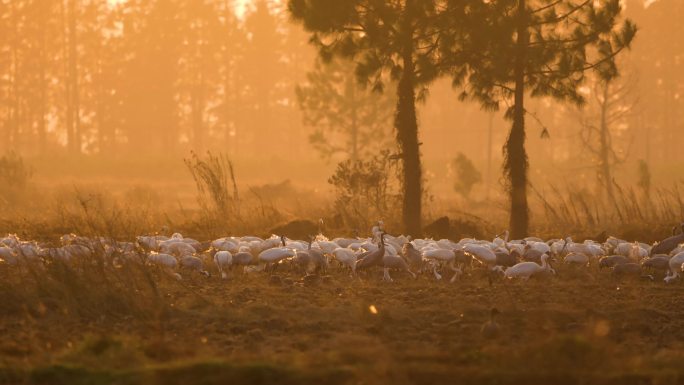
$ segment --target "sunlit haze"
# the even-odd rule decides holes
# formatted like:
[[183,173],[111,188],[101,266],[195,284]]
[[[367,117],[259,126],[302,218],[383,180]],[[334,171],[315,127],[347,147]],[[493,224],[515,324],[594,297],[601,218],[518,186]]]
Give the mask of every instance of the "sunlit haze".
[[683,384],[684,373],[684,0],[0,0],[0,384],[254,385],[259,384]]

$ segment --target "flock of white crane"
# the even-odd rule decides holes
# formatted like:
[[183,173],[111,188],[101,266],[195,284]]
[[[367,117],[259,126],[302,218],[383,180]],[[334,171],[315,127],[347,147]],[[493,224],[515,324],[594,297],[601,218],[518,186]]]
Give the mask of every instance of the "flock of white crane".
[[421,273],[428,273],[439,281],[445,273],[451,273],[450,283],[456,281],[467,269],[484,268],[493,276],[525,280],[538,275],[554,276],[552,261],[581,268],[593,266],[611,269],[614,276],[621,277],[629,276],[654,279],[652,274],[661,273],[667,283],[675,281],[684,271],[684,223],[681,232],[652,245],[610,237],[602,243],[591,240],[575,243],[571,238],[544,240],[534,237],[517,240],[508,240],[508,231],[492,240],[462,239],[457,242],[447,239],[411,239],[404,235],[394,236],[384,233],[382,221],[372,228],[372,236],[368,238],[339,238],[329,239],[320,234],[305,241],[275,235],[265,239],[255,236],[225,237],[206,242],[200,242],[177,233],[169,237],[158,235],[139,236],[134,242],[121,242],[100,238],[88,238],[69,234],[61,237],[59,246],[53,247],[19,239],[14,233],[0,239],[0,265],[20,266],[24,263],[60,263],[73,264],[100,255],[114,267],[135,261],[158,267],[179,279],[185,274],[202,274],[210,277],[209,266],[213,265],[221,278],[227,279],[238,269],[249,273],[289,269],[308,276],[325,274],[334,262],[356,276],[362,271],[380,267],[383,271],[383,280],[392,281],[390,271],[402,271],[414,278]]

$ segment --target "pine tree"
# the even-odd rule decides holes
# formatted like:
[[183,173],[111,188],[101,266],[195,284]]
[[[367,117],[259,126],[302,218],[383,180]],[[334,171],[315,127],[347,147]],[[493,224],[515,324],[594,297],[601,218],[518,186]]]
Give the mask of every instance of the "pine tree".
[[180,8],[177,1],[167,0],[128,0],[124,5],[122,53],[127,57],[122,69],[125,82],[121,87],[123,125],[130,149],[134,151],[151,151],[161,153],[172,153],[177,150],[179,139],[179,107],[176,101],[180,51],[182,38],[179,24]]
[[238,26],[238,20],[234,12],[234,5],[233,0],[220,0],[218,8],[221,32],[220,33],[220,67],[221,89],[215,106],[217,118],[217,124],[223,134],[226,150],[233,155],[238,155],[237,134],[238,101],[240,98],[240,93],[238,85],[240,81],[239,71],[237,67],[245,46],[245,39],[244,32]]
[[415,237],[421,234],[422,175],[416,111],[417,90],[422,97],[426,85],[438,75],[439,69],[436,64],[438,42],[435,30],[440,9],[434,1],[405,0],[401,1],[367,0],[341,1],[337,0],[289,0],[288,8],[294,20],[303,23],[305,29],[311,33],[311,42],[317,46],[324,60],[329,60],[334,56],[350,58],[357,62],[356,75],[362,82],[371,83],[377,91],[384,88],[383,74],[389,73],[396,82],[397,102],[394,123],[399,151],[398,157],[402,162],[402,219],[405,231]]
[[[510,228],[512,237],[521,238],[527,236],[529,225],[529,212],[527,199],[528,161],[525,146],[525,96],[548,97],[581,105],[585,99],[579,90],[585,80],[585,71],[594,70],[603,78],[617,75],[616,56],[629,46],[636,33],[636,27],[629,19],[619,23],[621,10],[619,0],[484,0],[470,9],[471,20],[477,20],[471,27],[472,39],[460,41],[459,56],[470,66],[462,98],[479,100],[486,109],[497,109],[502,102],[511,103],[505,115],[512,120],[512,125],[504,150],[504,173],[508,182],[510,205]],[[451,53],[454,47],[443,47]],[[461,78],[455,77],[456,84],[460,84]]]
[[210,133],[210,105],[215,102],[214,97],[217,93],[220,83],[220,63],[218,55],[222,42],[220,37],[223,32],[219,14],[219,9],[215,1],[203,0],[184,0],[179,2],[181,26],[179,33],[183,42],[179,51],[179,72],[178,91],[182,125],[187,127],[186,131],[192,148],[196,151],[201,152],[207,148],[207,138]]
[[590,98],[585,109],[586,114],[581,122],[580,138],[584,148],[593,159],[593,164],[596,169],[599,185],[605,192],[609,203],[615,200],[613,174],[614,168],[625,161],[629,153],[631,144],[631,133],[619,125],[626,125],[628,116],[633,113],[637,101],[633,94],[634,88],[634,78],[624,77],[602,77],[592,76],[589,89]]
[[245,15],[244,26],[247,39],[238,68],[240,79],[240,92],[241,114],[237,129],[243,143],[247,142],[247,146],[251,151],[272,150],[271,143],[287,143],[287,135],[280,122],[284,106],[280,103],[293,88],[286,89],[288,75],[285,67],[284,36],[280,27],[280,21],[266,0],[259,0],[254,3],[254,8]]
[[306,83],[299,85],[296,90],[299,105],[302,110],[305,124],[316,129],[309,137],[310,142],[324,159],[329,159],[338,153],[353,161],[370,158],[371,154],[375,153],[388,145],[387,136],[391,127],[390,123],[395,102],[394,98],[386,94],[372,92],[361,87],[356,80],[353,63],[338,58],[326,64],[317,59],[314,70],[308,73]]

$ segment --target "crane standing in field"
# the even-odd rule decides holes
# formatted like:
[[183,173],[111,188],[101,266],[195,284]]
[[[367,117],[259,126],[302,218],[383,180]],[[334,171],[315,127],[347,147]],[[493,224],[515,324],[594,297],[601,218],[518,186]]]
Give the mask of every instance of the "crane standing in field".
[[375,242],[379,241],[382,234],[384,234],[384,222],[380,220],[372,227],[371,231],[373,238],[372,240]]
[[383,258],[385,254],[384,233],[381,232],[379,235],[380,240],[378,249],[375,250],[366,255],[363,259],[359,259],[356,263],[356,271],[366,269],[375,266],[383,266]]
[[684,222],[680,226],[681,233],[677,234],[674,234],[674,230],[676,230],[676,227],[673,228],[673,235],[655,244],[654,245],[651,250],[651,256],[659,254],[668,254],[680,244],[684,242]]

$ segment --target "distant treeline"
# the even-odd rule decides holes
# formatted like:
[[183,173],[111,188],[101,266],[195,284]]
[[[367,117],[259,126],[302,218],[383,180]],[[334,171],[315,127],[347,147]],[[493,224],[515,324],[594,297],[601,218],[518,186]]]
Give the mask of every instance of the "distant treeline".
[[[303,126],[294,91],[296,84],[303,82],[307,71],[313,69],[315,52],[307,43],[307,35],[289,21],[282,3],[255,1],[240,18],[236,17],[234,0],[13,0],[0,3],[0,151],[14,150],[28,154],[67,149],[74,153],[114,152],[123,150],[165,152],[191,148],[197,149],[223,147],[234,153],[254,151],[269,143],[286,143],[291,147],[302,149],[311,130]],[[640,32],[626,66],[633,69],[638,79],[639,108],[630,126],[638,125],[639,156],[675,160],[676,133],[684,129],[684,46],[683,3],[677,0],[659,0],[645,9],[642,0],[627,0],[625,13],[638,24]],[[459,117],[457,111],[464,109],[449,102],[450,108],[439,108],[441,117],[431,118],[435,111],[424,114],[425,124],[443,132],[444,121]],[[441,94],[431,98],[441,106],[445,103]]]
[[200,149],[220,146],[233,152],[254,151],[261,142],[297,144],[297,140],[289,138],[289,132],[302,126],[294,100],[294,87],[313,63],[313,50],[307,47],[306,36],[288,23],[284,12],[271,2],[257,1],[238,19],[232,0],[139,0],[119,1],[97,0],[13,0],[0,2],[0,118],[1,152],[11,149],[28,155],[65,148],[72,153],[102,153],[126,150],[165,153],[191,148]]

